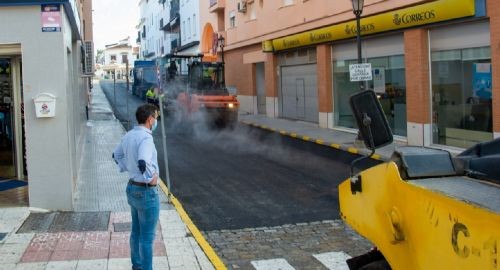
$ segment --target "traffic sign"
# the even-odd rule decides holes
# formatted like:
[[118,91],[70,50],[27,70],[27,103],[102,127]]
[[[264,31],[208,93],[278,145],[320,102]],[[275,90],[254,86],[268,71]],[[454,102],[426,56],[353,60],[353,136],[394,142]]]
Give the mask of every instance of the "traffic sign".
[[353,64],[349,65],[350,77],[350,81],[352,82],[363,81],[367,81],[372,80],[372,72],[371,63],[364,63],[362,64]]

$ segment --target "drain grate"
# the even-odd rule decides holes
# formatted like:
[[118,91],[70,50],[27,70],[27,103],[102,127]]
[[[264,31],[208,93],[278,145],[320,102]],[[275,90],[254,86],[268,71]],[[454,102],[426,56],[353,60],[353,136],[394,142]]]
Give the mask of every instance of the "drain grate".
[[109,222],[110,212],[56,212],[52,213],[32,213],[17,232],[18,233],[40,233],[51,232],[49,233],[64,232],[99,231],[107,231]]

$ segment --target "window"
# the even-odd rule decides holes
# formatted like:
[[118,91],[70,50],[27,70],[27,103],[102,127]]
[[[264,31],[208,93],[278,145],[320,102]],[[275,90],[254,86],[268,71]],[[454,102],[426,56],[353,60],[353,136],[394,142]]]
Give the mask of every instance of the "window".
[[191,20],[189,17],[187,20],[187,30],[186,28],[187,34],[188,39],[191,35]]
[[493,139],[492,130],[492,88],[491,55],[490,47],[473,48],[449,50],[432,52],[431,57],[432,78],[433,130],[433,143],[466,148],[477,143]]
[[110,60],[112,61],[116,61],[117,57],[116,55],[110,55]]
[[229,14],[229,22],[230,28],[235,27],[236,27],[235,15],[235,11],[231,11]]
[[183,21],[182,24],[182,30],[181,28],[182,34],[182,40],[185,40],[186,36],[185,21]]
[[122,56],[122,63],[124,63],[124,64],[128,62],[128,56],[129,55],[125,54],[120,55]]
[[193,14],[193,28],[192,26],[193,37],[196,36],[196,27],[197,23],[196,20],[196,16],[197,15]]
[[[365,59],[365,62],[372,64],[373,80],[366,82],[365,88],[374,90],[378,97],[389,124],[395,135],[406,136],[407,132],[406,107],[405,61],[403,55],[377,57]],[[337,126],[352,128],[357,128],[348,102],[350,95],[359,90],[359,82],[350,82],[349,65],[358,63],[356,59],[334,61],[334,82],[335,122]]]

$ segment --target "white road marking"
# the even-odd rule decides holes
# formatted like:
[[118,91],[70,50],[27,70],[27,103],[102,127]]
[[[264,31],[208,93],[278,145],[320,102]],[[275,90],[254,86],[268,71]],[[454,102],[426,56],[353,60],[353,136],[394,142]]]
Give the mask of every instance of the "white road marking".
[[349,270],[348,266],[346,262],[347,258],[348,259],[352,257],[343,252],[327,252],[329,253],[314,254],[313,256],[325,266],[329,269],[332,270]]
[[263,260],[255,261],[251,261],[251,263],[256,270],[295,270],[285,259],[279,258],[280,259]]

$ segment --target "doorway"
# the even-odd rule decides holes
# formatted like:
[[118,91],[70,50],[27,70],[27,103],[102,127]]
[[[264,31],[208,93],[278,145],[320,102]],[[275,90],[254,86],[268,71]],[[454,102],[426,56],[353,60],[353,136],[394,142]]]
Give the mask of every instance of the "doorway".
[[8,57],[0,56],[0,205],[12,205],[27,204],[28,200],[28,179],[26,167],[25,151],[23,105],[22,100],[21,57]]

